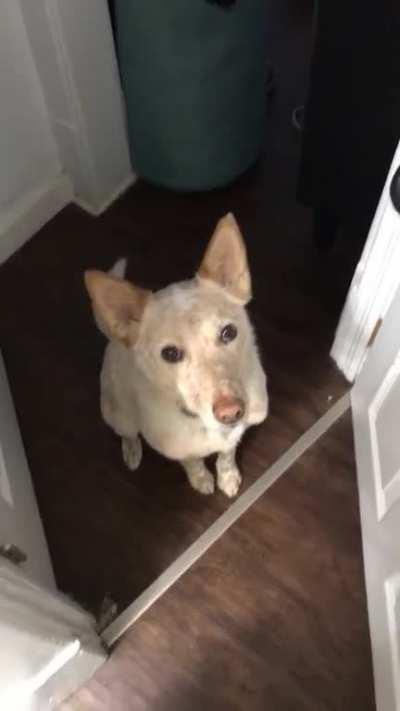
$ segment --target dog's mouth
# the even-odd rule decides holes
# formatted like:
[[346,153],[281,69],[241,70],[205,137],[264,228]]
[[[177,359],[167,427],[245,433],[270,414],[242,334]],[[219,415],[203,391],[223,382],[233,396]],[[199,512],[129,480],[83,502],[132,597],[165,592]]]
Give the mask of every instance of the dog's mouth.
[[181,413],[190,418],[198,418],[198,415],[190,410],[184,406],[180,406],[180,409]]

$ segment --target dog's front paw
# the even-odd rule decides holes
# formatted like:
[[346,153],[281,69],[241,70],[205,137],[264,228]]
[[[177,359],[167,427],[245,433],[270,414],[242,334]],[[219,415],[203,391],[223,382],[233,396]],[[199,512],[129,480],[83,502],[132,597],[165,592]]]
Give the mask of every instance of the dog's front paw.
[[209,495],[213,493],[215,488],[214,479],[211,473],[206,470],[202,471],[204,472],[194,474],[189,476],[189,480],[192,487],[197,491],[204,495]]
[[142,457],[142,447],[141,442],[139,436],[134,438],[130,438],[122,437],[122,454],[124,462],[131,471],[135,471],[139,467]]
[[181,463],[186,472],[189,482],[194,489],[204,495],[209,495],[213,493],[215,487],[214,482],[214,478],[211,473],[207,470],[203,459],[199,459],[184,460]]
[[202,494],[208,495],[209,494],[213,494],[215,489],[214,478],[212,474],[206,470],[201,474],[199,474],[190,478],[190,482],[194,489]]
[[237,495],[242,479],[239,471],[236,467],[227,471],[218,472],[218,486],[221,491],[226,495],[231,498]]

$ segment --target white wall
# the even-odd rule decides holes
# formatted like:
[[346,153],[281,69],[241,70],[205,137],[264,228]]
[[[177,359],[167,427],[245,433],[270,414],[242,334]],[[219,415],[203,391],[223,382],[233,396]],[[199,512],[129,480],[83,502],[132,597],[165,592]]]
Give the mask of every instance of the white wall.
[[130,160],[126,131],[122,94],[108,9],[107,0],[19,0],[28,32],[34,59],[40,75],[49,113],[52,129],[58,145],[62,162],[73,183],[76,202],[92,213],[99,214],[134,180]]
[[0,209],[18,199],[21,193],[36,187],[61,172],[61,166],[47,116],[45,104],[38,77],[29,52],[29,47],[19,7],[15,0],[3,0],[1,7],[0,36],[0,95],[1,99],[0,122]]
[[[51,129],[41,84],[33,60],[19,3],[15,0],[2,0],[0,6],[0,258],[7,256],[11,246],[10,241],[17,246],[26,238],[26,214],[30,211],[32,203],[37,203],[60,179],[62,168],[55,140]],[[41,226],[37,216],[35,225],[36,229]],[[15,227],[18,223],[19,234],[15,234]],[[57,199],[55,207],[59,209]]]
[[0,0],[0,264],[66,204],[73,200],[93,214],[99,214],[133,182],[125,124],[122,96],[108,11],[107,0]]

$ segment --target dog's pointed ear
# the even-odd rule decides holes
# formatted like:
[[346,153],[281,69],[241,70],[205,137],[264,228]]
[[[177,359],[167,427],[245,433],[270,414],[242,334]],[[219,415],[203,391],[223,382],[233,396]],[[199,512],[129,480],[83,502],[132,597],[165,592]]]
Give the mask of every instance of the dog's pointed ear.
[[101,331],[110,339],[116,339],[128,346],[134,345],[138,337],[140,325],[146,305],[151,297],[151,292],[137,287],[125,280],[114,277],[100,271],[90,270],[84,273],[85,284],[90,296],[95,319]]
[[248,303],[251,299],[252,295],[251,280],[245,244],[239,227],[233,215],[229,213],[219,221],[207,248],[197,275],[201,279],[213,282],[224,289],[236,300],[243,304]]

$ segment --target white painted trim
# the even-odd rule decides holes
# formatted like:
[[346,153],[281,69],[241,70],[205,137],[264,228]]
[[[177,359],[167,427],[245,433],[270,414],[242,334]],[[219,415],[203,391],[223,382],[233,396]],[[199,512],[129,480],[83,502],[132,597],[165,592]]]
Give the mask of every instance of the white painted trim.
[[46,223],[71,201],[73,197],[73,188],[70,178],[63,173],[48,183],[25,194],[7,209],[3,208],[1,212],[0,223],[0,264],[6,260]]
[[400,609],[400,576],[396,575],[385,581],[385,589],[386,609],[391,651],[392,671],[392,675],[394,687],[395,708],[400,710],[400,651],[399,647],[400,643],[399,634],[399,621],[397,618],[398,613],[397,610]]
[[344,396],[305,433],[262,475],[181,555],[130,605],[100,634],[104,642],[108,645],[115,643],[130,626],[135,622],[186,572],[191,568],[194,564],[276,481],[340,418],[350,407],[350,393]]
[[[2,709],[20,709],[31,708],[48,710],[58,708],[61,702],[86,682],[104,662],[107,656],[95,629],[95,620],[91,615],[60,593],[48,591],[22,573],[20,569],[0,558],[0,626],[10,631],[15,642],[14,656],[22,661],[21,669],[27,668],[23,677],[15,681],[15,686],[0,690],[0,705]],[[54,654],[36,670],[29,663],[29,659],[24,660],[29,651],[44,648],[54,648]]]
[[390,183],[395,170],[400,164],[400,142],[392,162],[382,194],[361,259],[357,267],[337,330],[331,353],[333,359],[349,381],[353,382],[361,370],[367,354],[369,340],[379,319],[383,319],[392,301],[397,288],[400,283],[400,217],[393,208],[390,197]]
[[84,2],[80,0],[36,0],[22,3],[24,20],[38,74],[41,81],[52,128],[58,148],[63,170],[70,176],[74,189],[74,201],[92,214],[97,215],[106,209],[135,179],[130,160],[126,127],[125,112],[108,9],[107,0]]
[[390,393],[393,385],[398,378],[400,371],[400,352],[390,367],[376,393],[370,403],[368,409],[368,419],[370,431],[372,460],[375,474],[374,479],[375,492],[377,511],[377,519],[379,523],[382,520],[394,503],[400,500],[400,470],[395,474],[387,485],[384,486],[381,467],[382,454],[379,450],[379,440],[377,432],[377,419],[387,397]]
[[31,705],[32,699],[49,680],[61,671],[65,665],[77,656],[80,650],[80,640],[76,639],[68,643],[35,675],[21,682],[17,685],[8,689],[5,694],[1,696],[1,701],[5,708],[14,709],[26,709]]
[[[387,395],[388,377],[393,381],[397,369],[391,370],[398,356],[400,343],[398,325],[400,310],[400,286],[373,345],[370,349],[365,364],[351,392],[354,437],[366,587],[375,684],[376,707],[380,711],[400,711],[399,694],[398,642],[400,633],[399,578],[399,524],[400,502],[390,501],[391,492],[383,489],[384,485],[380,471],[384,469],[387,442],[381,440],[380,445],[383,449],[379,451],[372,435],[374,402],[379,409]],[[391,479],[398,460],[391,457],[387,478]],[[398,448],[396,435],[391,432],[391,446],[395,455]],[[379,498],[385,492],[386,498],[386,512]]]
[[127,177],[102,203],[95,207],[87,202],[82,198],[75,196],[73,202],[87,212],[95,217],[100,215],[104,212],[130,188],[136,181],[136,176],[133,174]]

